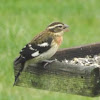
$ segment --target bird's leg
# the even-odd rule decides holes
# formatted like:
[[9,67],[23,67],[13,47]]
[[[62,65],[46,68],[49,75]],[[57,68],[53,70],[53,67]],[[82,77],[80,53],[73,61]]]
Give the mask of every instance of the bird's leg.
[[56,59],[52,60],[43,60],[42,63],[44,63],[43,67],[46,68],[46,66],[58,60]]

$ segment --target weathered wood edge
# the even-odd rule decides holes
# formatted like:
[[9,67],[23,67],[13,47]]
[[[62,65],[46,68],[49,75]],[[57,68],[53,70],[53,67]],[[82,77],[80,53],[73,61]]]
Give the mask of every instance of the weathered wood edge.
[[[46,75],[45,80],[43,77],[44,81],[46,81],[47,81],[48,77],[49,79],[51,75],[55,77],[56,75],[57,77],[58,78],[61,74],[62,78],[63,76],[65,77],[66,75],[66,78],[70,77],[70,79],[69,80],[73,78],[74,76],[74,80],[72,81],[69,83],[70,85],[73,84],[73,81],[75,82],[76,81],[76,86],[78,82],[77,81],[80,81],[80,83],[80,85],[82,81],[84,84],[83,86],[82,85],[81,87],[81,91],[76,88],[73,89],[76,89],[75,94],[73,91],[71,92],[67,92],[73,87],[69,87],[69,90],[67,89],[66,93],[74,94],[80,95],[93,97],[98,96],[100,95],[100,68],[93,66],[92,67],[88,66],[79,66],[75,65],[77,66],[67,64],[63,62],[56,61],[52,63],[47,66],[45,67],[47,68],[40,67],[43,65],[39,64],[36,66],[32,66],[26,67],[28,68],[24,71],[26,72],[22,72],[22,76],[21,74],[16,84],[15,85],[17,86],[33,87],[36,88],[47,90],[53,91],[64,92],[63,89],[59,90],[60,91],[53,89],[55,90],[47,88],[45,89],[44,86],[47,87],[47,84],[46,86],[44,82],[41,83],[41,80],[40,82],[40,84],[38,79],[41,75]],[[29,77],[30,79],[32,78],[27,76],[29,75],[30,77],[30,74],[34,76],[35,75],[37,76],[33,78],[37,78],[38,82],[36,83],[36,81],[35,83],[36,86],[33,85],[31,86],[30,85],[30,82],[28,83],[25,82],[25,78],[23,82],[23,78],[27,77],[26,78],[26,81]],[[31,84],[33,84],[33,82],[37,80],[31,79],[32,83]],[[82,87],[85,87],[84,86],[85,86],[86,89],[86,92]],[[39,86],[41,84],[43,84],[44,84],[43,87],[41,85],[41,87]],[[92,86],[89,87],[89,85],[92,85]],[[89,91],[88,95],[87,92],[87,91]],[[79,78],[79,80],[75,80]],[[53,86],[56,87],[56,85]],[[38,85],[37,87],[37,85],[36,84],[38,84]],[[54,84],[53,82],[52,84]],[[87,85],[87,83],[89,84]],[[42,80],[42,77],[41,78]],[[51,80],[52,82],[52,79]],[[85,82],[87,82],[85,83],[84,82]],[[81,92],[82,91],[84,92]]]
[[[90,67],[82,66],[70,65],[66,64],[63,62],[58,62],[65,59],[70,59],[74,56],[75,57],[77,56],[76,54],[78,53],[76,52],[77,50],[79,54],[77,55],[79,56],[82,57],[82,56],[86,56],[88,53],[88,55],[92,55],[100,53],[100,43],[96,44],[94,44],[81,47],[77,47],[69,49],[67,49],[59,50],[52,58],[52,59],[56,59],[55,58],[59,60],[59,61],[54,62],[50,64],[48,64],[50,65],[46,67],[44,71],[44,68],[42,66],[38,65],[37,69],[36,67],[37,71],[36,69],[37,75],[39,71],[43,72],[48,71],[50,72],[51,70],[51,73],[56,71],[56,72],[60,73],[61,72],[71,73],[75,75],[76,74],[81,76],[82,78],[83,76],[87,77],[87,76],[92,74],[93,73],[94,73],[92,81],[93,87],[91,91],[92,91],[91,94],[84,94],[82,95],[88,96],[95,96],[100,95],[100,68],[97,68],[93,66],[92,67],[88,66]],[[27,67],[29,68],[26,70],[28,73],[32,73],[33,69],[32,71],[32,68],[34,69],[34,67]],[[15,72],[19,70],[18,67],[18,65],[17,67],[15,66],[14,68]],[[20,81],[15,84],[18,85],[21,81],[20,79]],[[91,49],[89,52],[86,50]],[[71,93],[73,94],[77,94],[78,93]],[[97,51],[94,51],[94,47],[95,49]],[[83,52],[85,49],[85,53]],[[81,95],[83,94],[79,93]],[[21,75],[20,78],[21,80]],[[80,52],[82,53],[79,53]]]
[[92,56],[100,53],[100,43],[95,43],[91,44],[85,45],[69,48],[66,48],[58,50],[56,53],[51,59],[55,59],[56,58],[60,61],[61,61],[65,59],[71,59],[75,57],[85,57],[87,55],[91,55]]

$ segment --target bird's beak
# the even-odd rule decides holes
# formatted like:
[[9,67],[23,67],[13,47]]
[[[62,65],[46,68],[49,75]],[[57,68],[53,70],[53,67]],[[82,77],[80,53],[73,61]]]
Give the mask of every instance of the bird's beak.
[[70,31],[69,30],[69,28],[68,30],[69,26],[65,24],[64,25],[63,31],[66,32]]

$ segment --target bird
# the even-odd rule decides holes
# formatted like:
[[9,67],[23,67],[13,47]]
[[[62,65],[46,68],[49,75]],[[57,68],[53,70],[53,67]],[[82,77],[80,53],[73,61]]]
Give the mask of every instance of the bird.
[[69,31],[69,27],[68,25],[61,22],[54,22],[50,24],[45,28],[45,30],[41,32],[39,33],[41,34],[36,35],[29,43],[24,46],[24,48],[22,48],[19,54],[20,54],[18,58],[15,61],[15,65],[21,64],[23,66],[20,70],[19,72],[15,77],[15,83],[20,74],[25,68],[26,70],[26,67],[33,64],[37,64],[39,62],[45,61],[46,59],[46,61],[52,57],[56,52],[61,44],[63,40],[63,36],[64,32],[68,32]]

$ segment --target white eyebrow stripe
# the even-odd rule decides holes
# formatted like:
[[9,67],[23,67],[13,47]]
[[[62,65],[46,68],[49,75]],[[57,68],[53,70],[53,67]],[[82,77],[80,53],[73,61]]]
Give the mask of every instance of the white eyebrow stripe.
[[62,26],[62,24],[57,24],[59,25],[50,26],[49,29],[51,29],[57,26]]
[[39,51],[37,51],[33,53],[30,55],[33,57],[35,57],[39,55]]
[[41,44],[38,44],[38,46],[43,47],[45,47],[49,45],[47,42],[45,42]]

